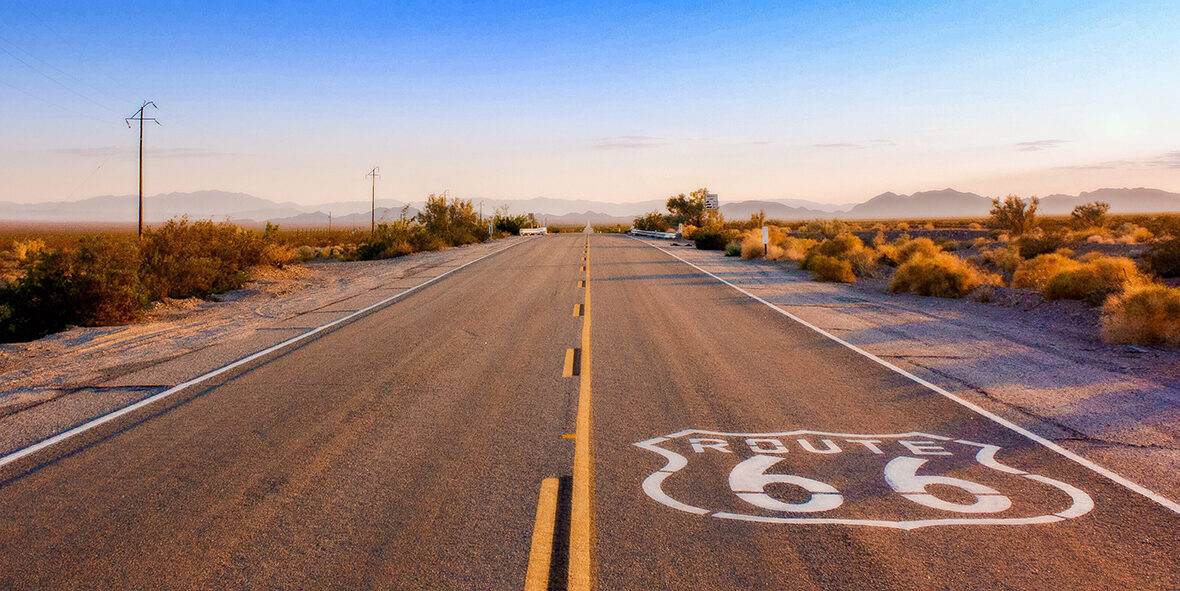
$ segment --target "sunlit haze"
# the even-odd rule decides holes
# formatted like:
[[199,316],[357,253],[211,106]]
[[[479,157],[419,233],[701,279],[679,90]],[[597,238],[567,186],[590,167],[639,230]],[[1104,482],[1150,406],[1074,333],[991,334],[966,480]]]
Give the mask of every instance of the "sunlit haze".
[[1073,193],[1104,187],[1145,186],[1180,192],[1180,36],[1180,4],[1167,2],[943,2],[932,8],[899,2],[726,4],[688,8],[682,3],[348,3],[313,3],[13,2],[0,3],[0,201],[39,202],[136,193],[138,131],[123,123],[148,99],[162,124],[146,127],[146,193],[217,189],[306,204],[369,197],[368,169],[381,167],[377,197],[411,202],[445,189],[462,198],[558,198],[634,202],[706,186],[727,200],[798,198],[831,203],[860,202],[886,190],[903,193],[948,187],[987,195]]

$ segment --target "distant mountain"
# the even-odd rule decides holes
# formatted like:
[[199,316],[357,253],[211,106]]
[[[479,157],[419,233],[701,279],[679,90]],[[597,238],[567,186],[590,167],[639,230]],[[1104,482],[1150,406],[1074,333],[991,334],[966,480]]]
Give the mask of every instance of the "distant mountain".
[[1058,194],[1047,196],[1040,200],[1038,211],[1048,215],[1060,215],[1067,214],[1078,205],[1095,201],[1105,202],[1111,205],[1110,213],[1156,213],[1180,211],[1180,193],[1173,193],[1157,189],[1143,188],[1103,188],[1090,192],[1084,192],[1077,196]]
[[764,213],[768,219],[789,221],[813,219],[834,216],[837,212],[819,210],[800,207],[792,207],[779,202],[771,201],[740,201],[742,202],[721,203],[720,212],[728,219],[745,219],[760,212]]
[[[362,200],[308,205],[271,201],[246,194],[217,191],[200,191],[191,193],[168,193],[145,198],[145,221],[156,223],[178,216],[259,224],[269,221],[290,226],[327,226],[328,211],[333,215],[333,226],[368,226],[370,218],[370,202]],[[974,193],[966,193],[949,189],[903,195],[884,193],[842,212],[836,206],[798,200],[722,201],[721,212],[730,219],[745,219],[761,210],[769,219],[800,220],[823,218],[868,219],[939,217],[981,217],[989,214],[991,199]],[[490,217],[503,205],[514,215],[533,213],[539,220],[549,216],[552,224],[585,223],[587,217],[594,224],[624,223],[651,211],[665,211],[665,200],[621,203],[543,198],[516,200],[472,198],[478,211],[481,201],[484,217]],[[25,204],[0,201],[0,220],[62,222],[135,222],[137,213],[136,196],[102,196],[78,201]],[[1066,215],[1078,204],[1101,200],[1110,204],[1112,213],[1151,213],[1180,211],[1180,194],[1149,188],[1104,188],[1074,196],[1061,194],[1049,195],[1041,200],[1040,211],[1049,215]],[[378,217],[388,221],[399,219],[406,204],[395,200],[377,200]],[[411,206],[406,215],[411,218],[418,210]]]
[[974,193],[965,193],[948,188],[943,190],[920,192],[909,195],[900,195],[890,192],[884,193],[853,207],[843,217],[858,219],[909,218],[920,217],[975,217],[988,215],[991,203],[989,199]]

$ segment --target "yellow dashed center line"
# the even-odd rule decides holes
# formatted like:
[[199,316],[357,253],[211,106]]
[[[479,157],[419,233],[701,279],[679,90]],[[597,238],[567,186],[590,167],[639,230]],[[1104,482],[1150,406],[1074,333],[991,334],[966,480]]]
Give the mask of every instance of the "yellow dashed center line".
[[586,264],[582,267],[585,274],[580,379],[575,435],[575,452],[573,477],[569,556],[568,587],[569,591],[590,591],[593,587],[594,525],[593,521],[594,481],[592,437],[591,392],[591,334],[590,241],[586,236]]
[[559,483],[558,478],[547,478],[542,481],[537,510],[524,589],[528,591],[549,591],[549,577],[556,520]]

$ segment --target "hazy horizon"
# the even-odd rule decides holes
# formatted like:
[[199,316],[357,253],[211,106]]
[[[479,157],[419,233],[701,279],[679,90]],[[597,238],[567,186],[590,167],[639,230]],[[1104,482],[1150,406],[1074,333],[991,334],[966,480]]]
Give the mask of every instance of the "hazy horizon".
[[431,191],[489,200],[547,198],[625,203],[652,200],[705,185],[728,201],[799,199],[835,204],[858,203],[883,192],[903,194],[950,187],[983,195],[1077,193],[1103,187],[1151,187],[1180,192],[1180,85],[1168,56],[1180,54],[1180,5],[1088,2],[1000,3],[982,7],[964,1],[920,8],[864,2],[833,8],[816,2],[772,7],[681,7],[676,4],[565,6],[352,3],[345,7],[212,3],[198,7],[64,2],[53,5],[8,3],[0,12],[0,96],[4,100],[0,201],[35,203],[135,193],[137,132],[123,123],[145,99],[155,101],[162,125],[145,128],[147,195],[217,189],[302,204],[369,199],[368,169],[381,166],[377,198],[419,202]]

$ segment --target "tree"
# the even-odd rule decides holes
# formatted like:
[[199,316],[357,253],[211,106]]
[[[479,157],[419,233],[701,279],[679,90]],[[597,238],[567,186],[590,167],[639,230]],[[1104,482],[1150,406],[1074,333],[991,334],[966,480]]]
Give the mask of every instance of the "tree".
[[633,224],[636,229],[650,231],[667,231],[670,226],[667,218],[663,215],[657,212],[651,212],[643,216],[635,218]]
[[1008,231],[1013,235],[1019,236],[1034,228],[1037,223],[1035,215],[1039,201],[1034,195],[1028,204],[1017,196],[1009,194],[1003,201],[997,198],[992,200],[989,223],[994,228]]
[[705,199],[707,192],[707,188],[701,188],[686,195],[682,193],[667,200],[666,207],[670,213],[669,221],[672,225],[682,223],[699,227],[703,226],[706,220]]
[[1099,228],[1105,227],[1106,222],[1106,215],[1110,208],[1110,204],[1103,202],[1096,201],[1075,207],[1071,213],[1071,221],[1076,229]]
[[757,214],[751,214],[750,219],[750,223],[753,228],[759,228],[766,225],[766,216],[764,211],[760,210]]

